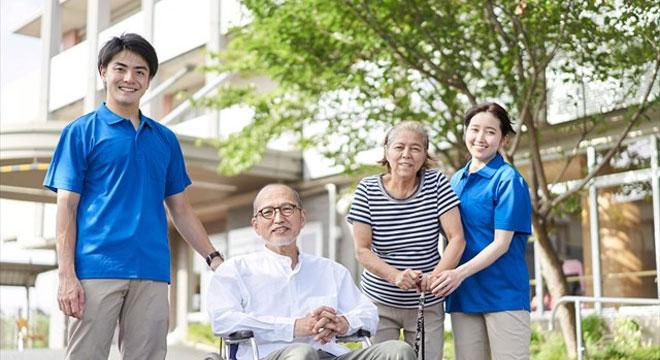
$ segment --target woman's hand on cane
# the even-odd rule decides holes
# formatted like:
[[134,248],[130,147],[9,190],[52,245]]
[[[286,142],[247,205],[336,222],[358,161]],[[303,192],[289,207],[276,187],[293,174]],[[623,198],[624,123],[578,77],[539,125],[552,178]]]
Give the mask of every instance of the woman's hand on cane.
[[398,272],[395,277],[394,284],[401,289],[405,290],[414,289],[418,289],[422,278],[422,272],[420,271],[410,269],[406,269]]

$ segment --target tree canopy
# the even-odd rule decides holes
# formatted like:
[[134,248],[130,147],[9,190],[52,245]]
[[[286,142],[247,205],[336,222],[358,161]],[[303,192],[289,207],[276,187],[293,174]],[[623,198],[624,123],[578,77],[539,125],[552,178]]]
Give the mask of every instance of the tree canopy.
[[[252,16],[249,25],[233,29],[228,48],[216,58],[221,61],[209,71],[238,73],[247,78],[263,75],[278,83],[272,91],[262,91],[251,85],[223,87],[218,96],[204,101],[207,106],[225,107],[238,104],[255,110],[253,123],[223,143],[221,170],[228,174],[240,172],[260,159],[268,141],[287,131],[297,132],[300,146],[317,146],[329,158],[348,169],[356,168],[355,153],[378,146],[380,140],[365,136],[374,128],[387,128],[401,119],[425,122],[431,132],[433,149],[449,167],[457,167],[463,162],[461,141],[462,117],[467,106],[490,99],[505,105],[522,126],[527,116],[540,126],[545,123],[547,76],[574,83],[607,80],[614,86],[637,84],[642,74],[649,72],[658,55],[658,5],[651,1],[617,5],[613,2],[555,1],[526,2],[464,1],[328,1],[324,0],[282,1],[245,0],[243,4]],[[459,152],[459,157],[448,153],[449,148]],[[511,154],[515,152],[518,141],[514,141]],[[634,86],[625,90],[640,91]]]

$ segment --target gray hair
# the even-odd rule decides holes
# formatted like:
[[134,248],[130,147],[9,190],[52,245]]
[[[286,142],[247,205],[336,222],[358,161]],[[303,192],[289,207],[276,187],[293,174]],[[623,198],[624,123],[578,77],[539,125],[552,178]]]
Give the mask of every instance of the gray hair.
[[[392,127],[385,136],[384,147],[387,148],[396,138],[402,131],[411,131],[421,136],[424,142],[424,148],[426,155],[425,161],[420,170],[420,172],[431,167],[434,160],[429,154],[428,150],[429,148],[429,138],[428,133],[425,127],[422,123],[415,121],[403,121]],[[384,149],[383,158],[377,163],[386,166],[388,174],[391,170],[391,169],[386,157],[386,149]]]

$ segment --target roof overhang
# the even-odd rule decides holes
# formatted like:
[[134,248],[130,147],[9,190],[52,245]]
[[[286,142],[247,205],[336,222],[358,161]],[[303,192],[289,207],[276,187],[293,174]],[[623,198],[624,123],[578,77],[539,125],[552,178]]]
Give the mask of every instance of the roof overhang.
[[[294,182],[302,180],[303,166],[301,153],[296,151],[289,152],[268,150],[261,162],[238,176],[227,177],[218,174],[216,170],[220,160],[217,149],[198,138],[179,135],[179,138],[192,184],[187,190],[187,194],[194,208],[204,208],[222,201],[229,197],[251,192],[270,182]],[[0,166],[2,170],[0,178],[0,198],[49,203],[54,203],[56,199],[54,193],[43,188],[42,183],[53,152],[58,142],[61,131],[66,123],[50,121],[43,123],[17,125],[0,129]]]
[[[620,136],[623,130],[629,125],[627,113],[632,109],[623,108],[599,114],[576,119],[558,124],[541,126],[539,129],[540,149],[543,160],[550,160],[567,155],[565,154],[577,149],[577,153],[585,153],[587,147],[593,146],[598,149],[611,147]],[[640,116],[644,117],[627,133],[627,138],[637,138],[660,133],[660,104],[655,103]],[[527,136],[521,138],[519,149],[523,159],[528,157],[529,140]],[[591,129],[583,139],[583,133],[587,129]],[[575,149],[579,141],[579,147]]]
[[33,287],[35,284],[37,276],[41,273],[53,270],[57,268],[57,265],[53,264],[36,264],[32,263],[10,262],[2,261],[4,262],[0,262],[0,286],[14,286]]

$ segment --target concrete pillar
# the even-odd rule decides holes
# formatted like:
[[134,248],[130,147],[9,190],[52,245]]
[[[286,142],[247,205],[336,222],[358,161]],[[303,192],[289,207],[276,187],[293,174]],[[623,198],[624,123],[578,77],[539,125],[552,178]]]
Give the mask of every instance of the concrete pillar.
[[[598,189],[596,188],[595,179],[591,180],[589,186],[589,215],[591,251],[591,267],[593,279],[592,285],[593,287],[593,296],[598,298],[603,296],[602,291],[600,248],[600,242],[598,202]],[[596,157],[596,151],[594,147],[587,148],[588,166],[589,170],[595,167],[597,162]],[[595,303],[594,307],[597,314],[601,313],[602,307],[602,303]]]
[[39,104],[39,113],[38,120],[44,122],[48,120],[49,116],[50,80],[51,59],[59,52],[62,34],[61,33],[59,0],[45,0],[44,12],[42,16],[41,23],[42,54],[41,71],[41,90]]
[[141,0],[141,8],[143,15],[143,32],[142,36],[153,45],[154,37],[154,24],[155,4],[155,0]]
[[87,26],[86,30],[87,34],[88,54],[87,83],[86,92],[84,100],[84,113],[92,112],[103,100],[102,92],[97,91],[98,79],[99,78],[97,64],[98,66],[98,52],[102,44],[99,44],[99,33],[110,25],[110,2],[103,0],[87,0]]
[[208,286],[213,276],[213,272],[209,269],[203,269],[200,274],[200,306],[199,310],[202,314],[206,315],[208,311],[206,298],[208,293]]
[[[204,262],[201,272],[200,270],[200,312],[206,315],[207,313],[207,297],[209,285],[214,273]],[[210,240],[214,247],[222,252],[226,257],[228,246],[228,239],[226,234],[222,236],[218,234],[210,235]],[[193,253],[193,257],[199,256],[195,253]]]
[[169,236],[169,239],[168,239],[171,252],[170,272],[171,276],[171,280],[170,285],[168,290],[169,310],[169,327],[168,332],[172,332],[176,328],[176,323],[177,291],[177,283],[176,279],[177,269],[177,258],[179,250],[176,245],[179,240],[177,236]]
[[50,297],[51,299],[49,302],[50,306],[49,327],[48,339],[49,337],[48,345],[50,349],[63,349],[67,344],[67,320],[59,308],[57,300],[57,286],[54,286]]
[[660,300],[660,220],[660,163],[658,154],[659,150],[658,138],[654,135],[650,135],[651,147],[651,167],[652,171],[651,182],[652,191],[653,217],[655,257],[656,279],[657,296]]
[[[155,47],[155,0],[141,0],[141,8],[143,16],[143,32],[141,35]],[[161,101],[162,97],[158,96],[147,104],[141,106],[141,111],[147,116],[157,119],[163,116]],[[151,79],[150,83],[149,90],[153,90],[161,81],[161,77],[157,74]]]
[[[221,25],[222,0],[215,1],[210,1],[210,14],[209,18],[210,22],[209,31],[209,40],[207,44],[207,50],[210,52],[218,52],[226,47],[226,39],[222,32]],[[216,110],[209,110],[208,115],[208,122],[209,126],[208,131],[210,137],[220,137],[221,133],[220,128],[220,111]],[[207,73],[205,80],[207,84],[215,78],[219,74],[213,73]],[[207,63],[212,64],[211,60],[207,56]]]
[[44,234],[44,209],[45,203],[34,203],[34,211],[33,233],[32,235],[39,238],[43,238]]
[[188,312],[190,311],[191,295],[190,277],[192,273],[192,261],[190,252],[190,248],[184,240],[179,238],[176,242],[177,246],[176,265],[176,306],[175,313],[176,329],[186,330],[188,325],[187,318]]
[[535,283],[535,294],[537,307],[536,312],[539,316],[543,315],[545,309],[544,308],[544,287],[542,274],[541,259],[541,247],[536,239],[533,243],[534,253],[534,261]]

